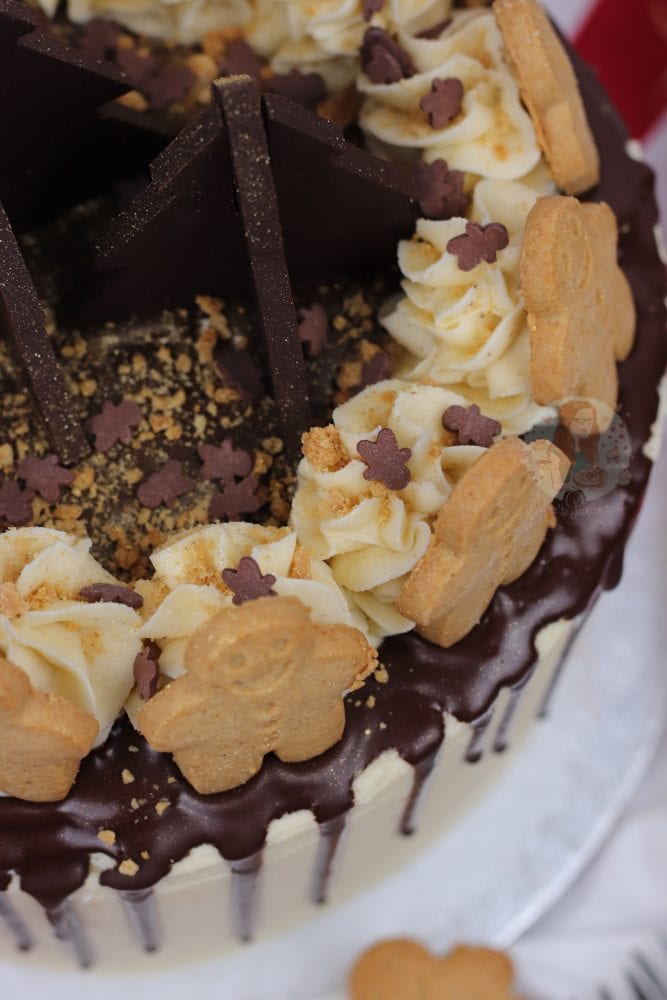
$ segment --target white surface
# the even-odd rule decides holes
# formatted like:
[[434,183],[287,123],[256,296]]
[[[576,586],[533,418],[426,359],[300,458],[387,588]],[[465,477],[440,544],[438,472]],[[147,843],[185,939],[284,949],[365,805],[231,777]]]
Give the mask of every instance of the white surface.
[[[49,1000],[68,1000],[85,983],[87,1000],[107,1000],[140,985],[143,1000],[181,1000],[186,990],[199,1000],[306,1000],[343,986],[345,972],[358,952],[374,939],[403,932],[419,937],[441,951],[459,938],[509,944],[567,887],[606,835],[620,808],[625,804],[659,738],[665,689],[664,666],[665,618],[656,612],[667,604],[663,551],[666,534],[662,500],[667,493],[667,463],[663,459],[628,552],[623,585],[598,603],[557,690],[552,715],[555,724],[540,726],[530,747],[491,798],[423,858],[377,890],[319,918],[297,932],[241,952],[235,958],[153,976],[103,979],[91,972],[57,976],[0,968],[0,995],[9,1000],[38,990]],[[661,811],[638,804],[635,820],[623,823],[601,862],[588,872],[577,888],[517,949],[525,988],[544,1000],[568,1000],[575,989],[579,998],[610,965],[598,966],[599,955],[619,954],[616,927],[623,933],[626,913],[632,930],[660,921],[667,867],[664,849],[646,850],[650,837],[667,842],[667,796],[663,782]]]

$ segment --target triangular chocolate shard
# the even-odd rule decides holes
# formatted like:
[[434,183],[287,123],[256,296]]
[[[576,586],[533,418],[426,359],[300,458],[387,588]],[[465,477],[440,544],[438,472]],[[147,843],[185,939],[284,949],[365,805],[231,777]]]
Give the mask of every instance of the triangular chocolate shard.
[[337,126],[284,97],[269,94],[263,99],[274,179],[278,195],[288,262],[293,283],[298,284],[351,274],[394,261],[399,240],[412,234],[418,213],[415,184],[412,173],[350,144]]
[[85,456],[90,450],[79,421],[63,373],[45,329],[44,316],[41,305],[7,216],[0,203],[0,335],[6,337],[22,369],[36,406],[43,420],[52,445],[64,464],[73,464]]
[[[253,292],[231,173],[223,173],[221,165],[228,157],[227,139],[215,109],[207,109],[177,137],[151,167],[152,182],[102,235],[98,245],[98,268],[103,274],[83,308],[82,321],[95,322],[153,313],[167,307],[188,306],[199,293],[246,298]],[[411,234],[418,212],[412,174],[348,144],[337,127],[285,98],[269,94],[262,103],[289,272],[293,286],[348,275],[393,261],[398,240]]]
[[13,0],[0,0],[0,151],[0,197],[14,226],[20,228],[82,195],[80,183],[100,154],[96,125],[99,108],[128,91],[122,74],[106,62],[90,58],[66,43],[37,30],[28,7]]
[[269,371],[285,449],[294,459],[300,454],[301,438],[312,423],[304,358],[297,327],[297,318],[291,290],[273,174],[259,94],[249,75],[222,79],[213,85],[213,94],[219,109],[224,135],[228,143],[237,204],[242,223],[247,255],[250,267],[257,322]]

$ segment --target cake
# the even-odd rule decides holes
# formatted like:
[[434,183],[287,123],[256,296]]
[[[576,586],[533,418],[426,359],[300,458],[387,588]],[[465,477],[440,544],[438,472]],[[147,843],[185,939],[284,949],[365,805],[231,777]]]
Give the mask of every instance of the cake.
[[[657,454],[658,388],[665,366],[664,270],[656,246],[652,178],[591,72],[572,55],[579,88],[557,36],[533,0],[497,0],[494,9],[451,10],[446,0],[408,5],[269,2],[186,4],[135,5],[122,29],[95,20],[78,33],[94,11],[79,2],[51,30],[88,48],[83,55],[37,27],[27,7],[2,0],[0,45],[38,105],[0,173],[3,326],[20,364],[2,352],[0,534],[0,904],[2,959],[125,970],[200,958],[313,917],[317,906],[360,892],[410,861],[493,787],[547,707],[570,644],[598,595],[620,580],[624,548]],[[49,105],[79,86],[87,73],[89,102],[58,121]],[[211,64],[228,75],[213,85],[213,104],[198,112]],[[174,38],[179,47],[137,40],[134,30]],[[124,80],[102,54],[144,86],[124,96]],[[348,128],[349,139],[312,112],[315,105]],[[29,197],[46,179],[55,186],[51,203]],[[36,177],[21,171],[40,151]],[[255,298],[255,324],[241,293]],[[120,8],[94,8],[123,21]],[[1,129],[16,129],[16,107]]]

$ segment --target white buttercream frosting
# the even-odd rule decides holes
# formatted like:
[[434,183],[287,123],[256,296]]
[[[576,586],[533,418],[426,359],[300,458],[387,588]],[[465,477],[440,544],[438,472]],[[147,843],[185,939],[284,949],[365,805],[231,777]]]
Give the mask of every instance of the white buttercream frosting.
[[194,632],[221,611],[231,607],[233,594],[222,581],[223,569],[236,569],[242,557],[253,557],[263,574],[271,574],[276,578],[272,588],[279,596],[294,596],[309,608],[314,621],[324,624],[342,623],[353,626],[360,625],[360,617],[354,613],[325,563],[297,548],[297,536],[293,530],[239,522],[204,526],[184,533],[151,555],[156,577],[137,586],[146,599],[141,637],[157,642],[161,650],[159,659],[161,672],[174,679],[183,673],[185,648]]
[[[400,33],[399,41],[411,57],[417,72],[412,76],[390,84],[374,84],[363,74],[358,81],[359,88],[366,96],[359,120],[371,141],[379,144],[379,150],[401,158],[419,153],[428,163],[442,157],[451,168],[465,171],[484,177],[507,180],[518,179],[531,171],[539,162],[541,154],[532,121],[521,103],[518,87],[506,60],[503,40],[491,11],[462,11],[454,14],[452,23],[438,39],[423,39]],[[462,110],[457,117],[442,128],[432,128],[428,116],[420,107],[421,101],[430,91],[433,80],[459,79],[463,86]]]
[[530,352],[529,328],[519,289],[519,264],[525,220],[539,193],[549,193],[552,184],[542,174],[533,176],[531,185],[517,182],[482,180],[475,186],[470,216],[482,225],[498,221],[508,229],[509,245],[498,252],[496,264],[482,262],[468,272],[460,269],[457,257],[446,250],[448,242],[465,231],[466,219],[457,218],[441,221],[419,220],[414,238],[399,245],[399,265],[404,276],[403,295],[382,318],[383,325],[408,354],[397,372],[406,379],[427,379],[449,386],[501,423],[504,433],[522,433],[553,415],[552,409],[538,406],[532,398],[529,372]]
[[[316,556],[329,562],[334,578],[369,620],[366,631],[375,641],[383,636],[408,631],[414,624],[396,611],[394,603],[405,577],[424,554],[431,538],[430,524],[451,491],[453,481],[483,453],[481,448],[452,446],[442,424],[442,416],[450,405],[465,405],[465,399],[447,388],[392,379],[369,387],[335,410],[333,419],[349,461],[336,471],[321,471],[305,456],[298,468],[298,486],[292,508],[291,522],[304,546]],[[363,477],[367,467],[356,450],[360,440],[374,440],[383,426],[392,429],[400,448],[409,447],[412,453],[407,463],[411,480],[404,489],[396,491]]]
[[330,90],[338,90],[353,82],[359,72],[359,51],[365,32],[369,26],[381,27],[393,33],[398,32],[411,34],[436,25],[448,17],[452,5],[450,0],[388,0],[366,21],[361,0],[276,0],[276,5],[284,7],[287,25],[287,38],[273,57],[272,66],[280,73],[296,67],[303,72],[319,72],[324,78]]
[[[115,21],[137,33],[185,44],[192,44],[200,40],[208,32],[230,28],[240,28],[256,49],[266,56],[274,51],[284,40],[286,29],[285,13],[279,0],[68,0],[68,16],[73,22],[82,23],[95,18],[103,18]],[[50,16],[54,16],[58,0],[37,0],[40,7]]]
[[91,541],[74,538],[61,531],[35,527],[8,530],[0,535],[0,650],[7,659],[25,671],[35,688],[64,697],[96,717],[99,723],[98,745],[104,741],[133,684],[133,663],[141,644],[138,632],[141,621],[135,610],[117,603],[87,603],[78,597],[82,588],[95,583],[118,583],[90,554]]

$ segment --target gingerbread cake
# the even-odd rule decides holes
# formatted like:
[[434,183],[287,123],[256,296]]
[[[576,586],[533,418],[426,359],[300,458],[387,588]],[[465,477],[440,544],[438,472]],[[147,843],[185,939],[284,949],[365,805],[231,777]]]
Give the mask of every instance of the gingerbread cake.
[[619,584],[625,547],[659,449],[659,389],[666,363],[664,266],[657,247],[653,178],[592,72],[567,47],[535,0],[498,0],[491,6],[436,0],[197,0],[28,6],[0,0],[0,881],[0,957],[7,961],[118,970],[202,958],[297,923],[398,871],[490,791],[547,713],[569,646],[601,592]]

